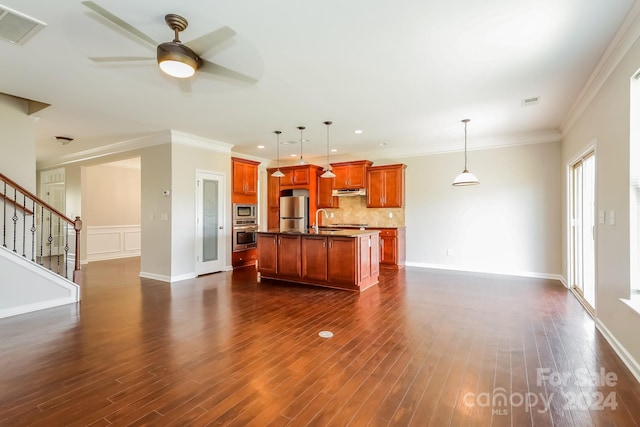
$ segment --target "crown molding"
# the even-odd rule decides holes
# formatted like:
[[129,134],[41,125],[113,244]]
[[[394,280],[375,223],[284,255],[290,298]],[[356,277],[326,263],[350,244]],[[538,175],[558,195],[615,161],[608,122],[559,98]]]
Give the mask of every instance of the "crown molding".
[[46,169],[74,163],[87,161],[95,159],[164,144],[173,143],[227,154],[231,153],[232,144],[193,135],[171,129],[156,133],[119,142],[86,150],[76,152],[37,163],[37,169]]
[[571,128],[590,103],[624,57],[640,36],[640,2],[635,1],[631,9],[595,68],[577,99],[564,118],[559,127],[563,135]]

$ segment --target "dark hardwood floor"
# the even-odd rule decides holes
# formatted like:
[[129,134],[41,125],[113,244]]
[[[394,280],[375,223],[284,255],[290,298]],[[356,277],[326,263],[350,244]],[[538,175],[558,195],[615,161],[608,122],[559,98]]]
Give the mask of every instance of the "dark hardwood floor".
[[[0,320],[0,426],[208,425],[261,426],[428,426],[637,426],[640,422],[640,386],[598,332],[589,316],[572,294],[555,281],[418,269],[382,272],[381,283],[362,293],[274,283],[257,283],[253,267],[172,284],[138,278],[139,258],[91,263],[83,268],[84,285],[81,303]],[[327,330],[333,332],[333,338],[321,338],[317,333]]]

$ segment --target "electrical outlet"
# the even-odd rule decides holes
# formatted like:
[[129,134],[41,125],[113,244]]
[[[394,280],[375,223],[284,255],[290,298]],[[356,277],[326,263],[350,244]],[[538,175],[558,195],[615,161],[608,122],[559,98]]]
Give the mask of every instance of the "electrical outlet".
[[388,215],[388,216],[390,219],[393,218],[393,212],[389,212]]
[[334,218],[334,214],[332,211],[330,214],[330,218]]
[[448,248],[446,252],[447,254],[447,256],[452,256],[454,253],[453,249],[449,248]]

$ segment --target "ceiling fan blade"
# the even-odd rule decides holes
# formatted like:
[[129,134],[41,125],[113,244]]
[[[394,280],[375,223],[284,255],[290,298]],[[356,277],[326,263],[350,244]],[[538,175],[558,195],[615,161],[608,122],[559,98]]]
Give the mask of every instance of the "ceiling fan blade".
[[202,72],[229,78],[242,82],[250,84],[254,84],[258,82],[258,80],[252,77],[247,75],[230,69],[214,63],[210,61],[202,59],[203,64],[199,69],[198,67],[198,72]]
[[154,60],[157,58],[149,57],[89,57],[90,60],[94,62],[116,62],[137,61],[143,61]]
[[158,44],[157,42],[120,18],[98,5],[92,1],[82,1],[82,4],[94,11],[109,21],[133,35],[144,41],[150,45],[155,48]]
[[184,44],[201,56],[216,46],[221,44],[236,35],[235,31],[229,27],[225,26],[188,42]]

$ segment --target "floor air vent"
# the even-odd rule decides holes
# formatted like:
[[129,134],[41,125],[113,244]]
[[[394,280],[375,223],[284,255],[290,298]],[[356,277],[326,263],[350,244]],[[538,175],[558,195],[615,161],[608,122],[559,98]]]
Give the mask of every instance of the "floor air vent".
[[47,25],[40,21],[13,10],[2,5],[0,5],[0,38],[11,43],[19,44],[23,44],[35,34]]

